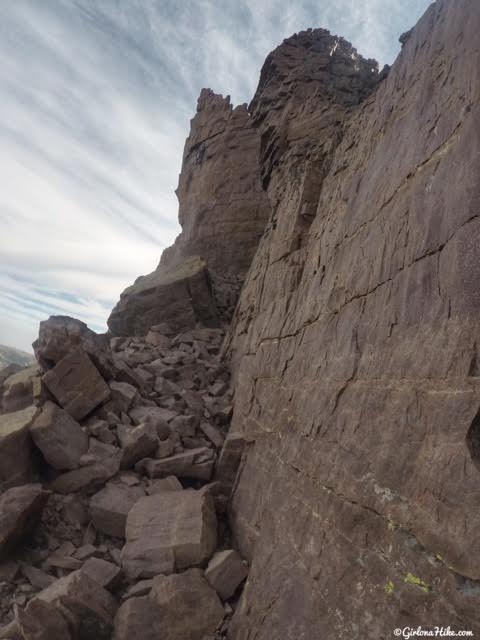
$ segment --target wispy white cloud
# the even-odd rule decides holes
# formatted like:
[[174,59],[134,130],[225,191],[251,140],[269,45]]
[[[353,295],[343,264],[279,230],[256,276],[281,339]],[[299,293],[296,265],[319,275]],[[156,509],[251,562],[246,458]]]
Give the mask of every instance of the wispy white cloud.
[[231,96],[235,103],[248,102],[254,92],[261,66],[267,53],[293,32],[322,25],[352,41],[362,54],[390,63],[398,50],[397,36],[412,25],[429,4],[428,0],[322,0],[299,0],[293,3],[282,0],[65,0],[18,0],[0,3],[1,38],[0,43],[0,166],[3,181],[0,193],[0,342],[26,349],[35,337],[39,321],[52,313],[64,313],[81,318],[100,331],[105,328],[106,317],[123,288],[140,274],[153,270],[163,247],[171,243],[178,231],[176,187],[184,141],[200,89],[205,86]]

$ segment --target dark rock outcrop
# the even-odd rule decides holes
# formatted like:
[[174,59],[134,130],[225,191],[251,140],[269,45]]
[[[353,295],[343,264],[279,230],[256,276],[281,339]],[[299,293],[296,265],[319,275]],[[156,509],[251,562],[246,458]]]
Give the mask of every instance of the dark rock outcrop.
[[136,282],[122,293],[120,300],[109,318],[108,325],[114,335],[146,335],[151,327],[165,321],[177,332],[194,327],[197,323],[213,327],[230,320],[242,285],[270,213],[269,201],[261,187],[258,161],[259,137],[245,105],[233,108],[229,100],[206,89],[199,96],[196,115],[191,122],[191,130],[185,146],[177,194],[179,201],[179,220],[183,230],[174,245],[164,251],[159,266],[152,274],[138,278]]
[[[441,625],[480,632],[478,582],[480,578],[478,524],[479,483],[478,456],[480,390],[478,384],[478,270],[480,175],[479,48],[480,4],[472,0],[438,0],[411,33],[386,79],[358,105],[346,109],[333,90],[331,112],[336,116],[320,153],[323,168],[313,179],[314,194],[308,189],[309,228],[302,234],[291,228],[303,209],[301,186],[310,174],[295,140],[280,136],[274,99],[262,84],[252,106],[265,132],[271,130],[272,150],[262,154],[262,171],[273,209],[272,219],[250,271],[233,324],[231,348],[235,363],[235,408],[232,428],[247,442],[230,509],[235,542],[252,563],[249,579],[231,629],[231,638],[352,637],[388,637],[395,627]],[[301,132],[328,113],[328,104],[308,101],[300,82],[284,100],[298,101],[295,125]],[[285,64],[294,59],[302,39],[284,44]],[[307,155],[323,138],[320,132],[304,137]],[[284,72],[276,66],[263,72],[275,78]],[[348,71],[344,82],[357,81]]]
[[[109,320],[116,336],[109,342],[73,319],[55,317],[42,325],[36,352],[45,375],[0,377],[3,405],[12,411],[0,416],[0,510],[4,510],[5,547],[17,553],[0,564],[0,638],[50,640],[161,638],[176,640],[339,638],[388,638],[394,629],[441,626],[480,634],[479,498],[480,494],[479,218],[480,132],[480,6],[476,0],[436,0],[415,28],[402,37],[402,52],[393,67],[380,73],[375,61],[363,59],[346,41],[318,28],[287,38],[266,60],[252,105],[236,108],[206,89],[202,93],[186,146],[178,193],[183,233],[164,254],[157,272],[140,279],[124,294]],[[51,490],[48,503],[40,486],[41,505],[24,522],[21,496],[32,487],[6,488],[36,478]],[[240,298],[223,347],[224,329],[245,276]]]

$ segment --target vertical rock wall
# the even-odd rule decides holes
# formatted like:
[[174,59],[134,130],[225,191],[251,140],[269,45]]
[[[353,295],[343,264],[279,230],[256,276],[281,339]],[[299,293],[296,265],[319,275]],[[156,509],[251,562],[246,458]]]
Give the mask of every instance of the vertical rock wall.
[[152,274],[138,278],[134,284],[124,291],[108,322],[110,330],[117,335],[146,334],[151,326],[166,321],[177,331],[193,327],[197,323],[215,327],[230,320],[242,285],[270,213],[269,202],[261,186],[258,161],[259,147],[259,134],[252,124],[245,104],[234,109],[229,100],[205,88],[199,97],[196,114],[191,123],[191,130],[186,142],[177,192],[179,203],[179,220],[183,230],[173,246],[164,251],[159,266]]
[[397,62],[375,90],[371,62],[359,60],[345,42],[314,31],[287,41],[267,59],[251,110],[261,136],[261,173],[273,211],[244,288],[232,327],[230,349],[235,364],[236,390],[233,435],[245,437],[246,445],[231,504],[231,522],[237,546],[252,560],[251,573],[229,635],[236,640],[283,638],[389,638],[395,627],[441,625],[480,632],[480,473],[479,380],[480,112],[479,45],[480,5],[476,0],[437,0],[408,37]]

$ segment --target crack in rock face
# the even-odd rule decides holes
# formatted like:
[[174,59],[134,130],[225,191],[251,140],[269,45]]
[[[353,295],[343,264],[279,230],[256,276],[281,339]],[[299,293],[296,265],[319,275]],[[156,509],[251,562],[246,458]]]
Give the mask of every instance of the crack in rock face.
[[349,43],[323,29],[311,29],[289,37],[266,58],[252,103],[236,107],[209,89],[202,89],[186,143],[177,193],[182,232],[155,269],[125,290],[109,319],[109,333],[99,336],[78,320],[57,315],[42,323],[34,346],[37,365],[0,374],[0,639],[21,640],[222,640],[296,640],[300,638],[389,638],[394,629],[443,627],[480,634],[480,379],[478,365],[480,293],[480,147],[480,4],[475,0],[437,0],[414,28],[401,36],[402,50],[393,66],[380,71],[375,60],[364,59]]

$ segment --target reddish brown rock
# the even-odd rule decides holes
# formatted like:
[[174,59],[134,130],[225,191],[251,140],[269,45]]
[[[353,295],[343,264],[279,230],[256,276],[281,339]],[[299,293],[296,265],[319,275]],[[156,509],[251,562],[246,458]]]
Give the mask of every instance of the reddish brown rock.
[[270,213],[269,202],[261,187],[258,160],[260,141],[245,105],[233,108],[229,100],[205,88],[199,97],[196,114],[191,123],[190,135],[185,144],[182,169],[177,191],[180,207],[178,217],[183,230],[174,245],[164,252],[157,270],[139,279],[123,293],[108,322],[110,330],[117,335],[146,334],[152,326],[166,321],[175,332],[194,327],[198,321],[208,326],[217,326],[221,320],[230,319],[241,287]]
[[49,494],[38,484],[29,484],[19,487],[10,488],[0,495],[0,557],[5,557],[11,550],[17,546],[34,530],[40,519]]
[[159,439],[155,425],[151,423],[147,423],[134,427],[119,425],[117,428],[117,433],[122,449],[122,455],[120,465],[121,469],[128,469],[134,466],[140,460],[154,454],[159,444]]
[[246,444],[231,503],[230,516],[235,542],[252,563],[248,583],[228,633],[231,638],[367,637],[389,637],[393,629],[437,624],[480,632],[479,596],[473,586],[480,578],[478,434],[480,338],[478,285],[480,235],[479,74],[480,3],[469,0],[436,0],[412,32],[393,67],[372,95],[351,108],[338,96],[343,82],[349,97],[362,89],[362,79],[350,65],[364,66],[342,40],[299,33],[268,58],[251,112],[263,135],[262,174],[275,213],[244,287],[234,323],[232,343],[236,377],[233,429],[244,434]]
[[49,587],[40,592],[36,598],[27,606],[27,611],[37,599],[44,603],[48,604],[53,612],[59,612],[65,615],[73,632],[74,638],[95,638],[95,640],[110,640],[113,629],[113,621],[117,608],[115,599],[94,580],[81,570],[73,572],[68,576],[58,580]]
[[196,490],[163,492],[140,499],[130,511],[127,518],[126,535],[127,542],[122,553],[122,564],[127,574],[137,577],[150,577],[166,571],[154,570],[159,561],[166,566],[180,570],[193,566],[200,565],[207,561],[215,549],[217,540],[217,522],[212,498]]
[[33,441],[42,453],[44,458],[53,468],[61,470],[78,468],[81,456],[88,451],[88,436],[78,423],[65,411],[52,402],[47,402],[43,407],[40,414],[36,417],[30,429]]
[[110,377],[111,369],[111,361],[109,343],[106,334],[100,335],[89,329],[86,324],[76,319],[66,316],[52,316],[47,320],[40,322],[39,336],[32,346],[37,360],[44,371],[52,368],[68,354],[80,350],[89,356],[105,378]]
[[117,565],[99,558],[92,557],[88,559],[82,567],[82,571],[104,588],[108,590],[114,590],[119,584],[122,577],[122,571]]
[[110,389],[100,375],[90,359],[83,351],[77,350],[69,353],[65,356],[51,369],[45,373],[42,379],[44,383],[60,404],[75,420],[80,420],[85,417],[100,404],[110,397]]
[[159,576],[153,580],[152,588],[148,596],[128,599],[119,609],[115,621],[114,640],[129,640],[136,637],[146,640],[155,640],[160,637],[164,640],[202,640],[210,634],[214,633],[224,617],[224,610],[215,592],[208,584],[200,570],[193,569],[179,575]]
[[146,459],[139,462],[135,468],[138,472],[144,473],[151,478],[164,478],[172,475],[182,478],[198,479],[208,481],[211,477],[215,460],[215,455],[212,449],[205,447],[198,447],[170,456],[159,459]]
[[41,395],[41,386],[40,373],[38,365],[32,365],[8,376],[3,383],[3,396],[1,399],[1,409],[6,413],[18,411],[38,402]]
[[145,495],[144,489],[136,486],[130,487],[122,483],[110,482],[101,490],[93,496],[90,502],[90,514],[95,527],[108,535],[121,538],[125,537],[125,528],[128,513],[137,501]]
[[232,597],[239,586],[245,579],[248,574],[248,568],[246,564],[235,550],[230,549],[217,552],[211,559],[205,572],[205,576],[210,585],[214,588],[222,600],[226,600]]
[[38,412],[38,408],[33,405],[25,409],[8,414],[0,415],[0,489],[26,483],[34,479],[35,471],[35,465],[33,455],[33,446],[30,435],[30,427]]

